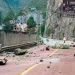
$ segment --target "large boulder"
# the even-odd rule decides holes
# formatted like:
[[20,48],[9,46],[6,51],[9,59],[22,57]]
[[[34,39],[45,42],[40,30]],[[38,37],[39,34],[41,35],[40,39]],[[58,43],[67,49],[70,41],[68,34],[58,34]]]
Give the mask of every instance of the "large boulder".
[[17,48],[17,50],[16,48],[14,52],[16,56],[17,55],[23,55],[28,52],[26,51],[28,50],[22,50],[24,49]]

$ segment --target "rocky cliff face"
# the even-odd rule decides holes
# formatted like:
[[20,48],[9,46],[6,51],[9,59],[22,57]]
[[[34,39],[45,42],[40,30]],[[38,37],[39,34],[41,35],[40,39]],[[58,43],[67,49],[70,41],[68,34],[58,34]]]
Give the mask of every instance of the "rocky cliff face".
[[[61,0],[48,0],[47,9],[48,10],[47,12],[47,16],[46,27],[46,31],[48,27],[49,28],[50,28],[55,31],[53,32],[55,33],[50,33],[53,35],[52,38],[59,39],[63,39],[64,35],[67,39],[71,39],[75,37],[75,18],[74,18],[70,16],[65,16],[61,15],[60,10],[61,5],[62,6],[63,1]],[[62,11],[61,10],[61,12],[62,12]]]

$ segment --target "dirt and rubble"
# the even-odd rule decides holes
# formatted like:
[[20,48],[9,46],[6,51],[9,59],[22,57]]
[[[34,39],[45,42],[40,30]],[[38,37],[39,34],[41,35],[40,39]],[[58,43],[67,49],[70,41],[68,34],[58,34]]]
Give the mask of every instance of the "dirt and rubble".
[[[32,70],[26,74],[24,75],[61,75],[59,74],[64,75],[74,75],[75,71],[74,73],[75,65],[74,66],[75,62],[75,55],[74,57],[75,52],[75,48],[65,49],[55,49],[49,48],[49,50],[46,50],[46,45],[40,45],[42,46],[37,46],[29,49],[26,51],[29,51],[25,54],[20,56],[16,56],[16,54],[14,57],[13,53],[11,56],[11,53],[7,54],[4,55],[4,58],[5,56],[8,60],[7,64],[4,66],[0,66],[0,74],[3,75],[21,75],[22,72],[26,70],[32,66],[36,64],[39,64],[37,67]],[[1,54],[0,58],[2,56]],[[54,54],[52,53],[55,52]],[[38,63],[42,63],[40,64]]]
[[[8,61],[6,65],[4,66],[0,66],[1,67],[0,70],[1,75],[17,75],[29,67],[35,64],[40,62],[41,58],[42,60],[43,58],[48,56],[50,52],[48,50],[47,52],[45,48],[47,47],[44,45],[40,45],[42,46],[37,46],[29,49],[25,49],[27,50],[27,53],[23,55],[19,56],[20,55],[15,55],[14,52],[2,52],[4,53],[0,54],[0,57],[5,57]],[[51,51],[52,51],[52,50],[51,49]]]

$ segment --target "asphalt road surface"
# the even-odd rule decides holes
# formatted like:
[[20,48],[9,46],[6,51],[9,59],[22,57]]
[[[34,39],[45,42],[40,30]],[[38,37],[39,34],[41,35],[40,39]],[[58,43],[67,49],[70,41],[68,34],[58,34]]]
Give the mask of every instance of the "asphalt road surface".
[[[14,57],[10,57],[6,58],[8,59],[8,61],[7,65],[3,66],[0,66],[0,75],[75,75],[75,59],[74,55],[75,51],[75,48],[73,48],[66,50],[50,49],[50,51],[46,51],[45,48],[47,46],[42,45],[44,46],[35,47],[30,49],[27,55],[24,55],[19,57],[19,56]],[[41,63],[40,60],[43,60]]]

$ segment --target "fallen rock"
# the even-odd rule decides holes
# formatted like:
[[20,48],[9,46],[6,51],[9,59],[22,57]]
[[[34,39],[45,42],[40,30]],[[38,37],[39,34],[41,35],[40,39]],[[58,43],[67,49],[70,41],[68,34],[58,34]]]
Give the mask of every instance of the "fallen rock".
[[39,50],[42,51],[44,51],[44,49]]
[[29,55],[24,56],[27,57],[29,57]]
[[74,56],[75,58],[75,53]]
[[75,47],[75,45],[72,46]]
[[31,54],[33,54],[33,52],[28,53]]
[[58,72],[61,74],[63,72]]
[[50,64],[52,63],[51,61]]
[[0,65],[6,65],[7,61],[7,59],[5,58],[0,58]]
[[47,66],[48,70],[50,67],[51,66]]
[[43,62],[43,59],[41,59],[40,62]]
[[17,55],[23,55],[27,53],[27,50],[24,50],[19,48],[15,50],[14,54]]
[[50,49],[48,45],[46,48],[46,51],[49,51]]

